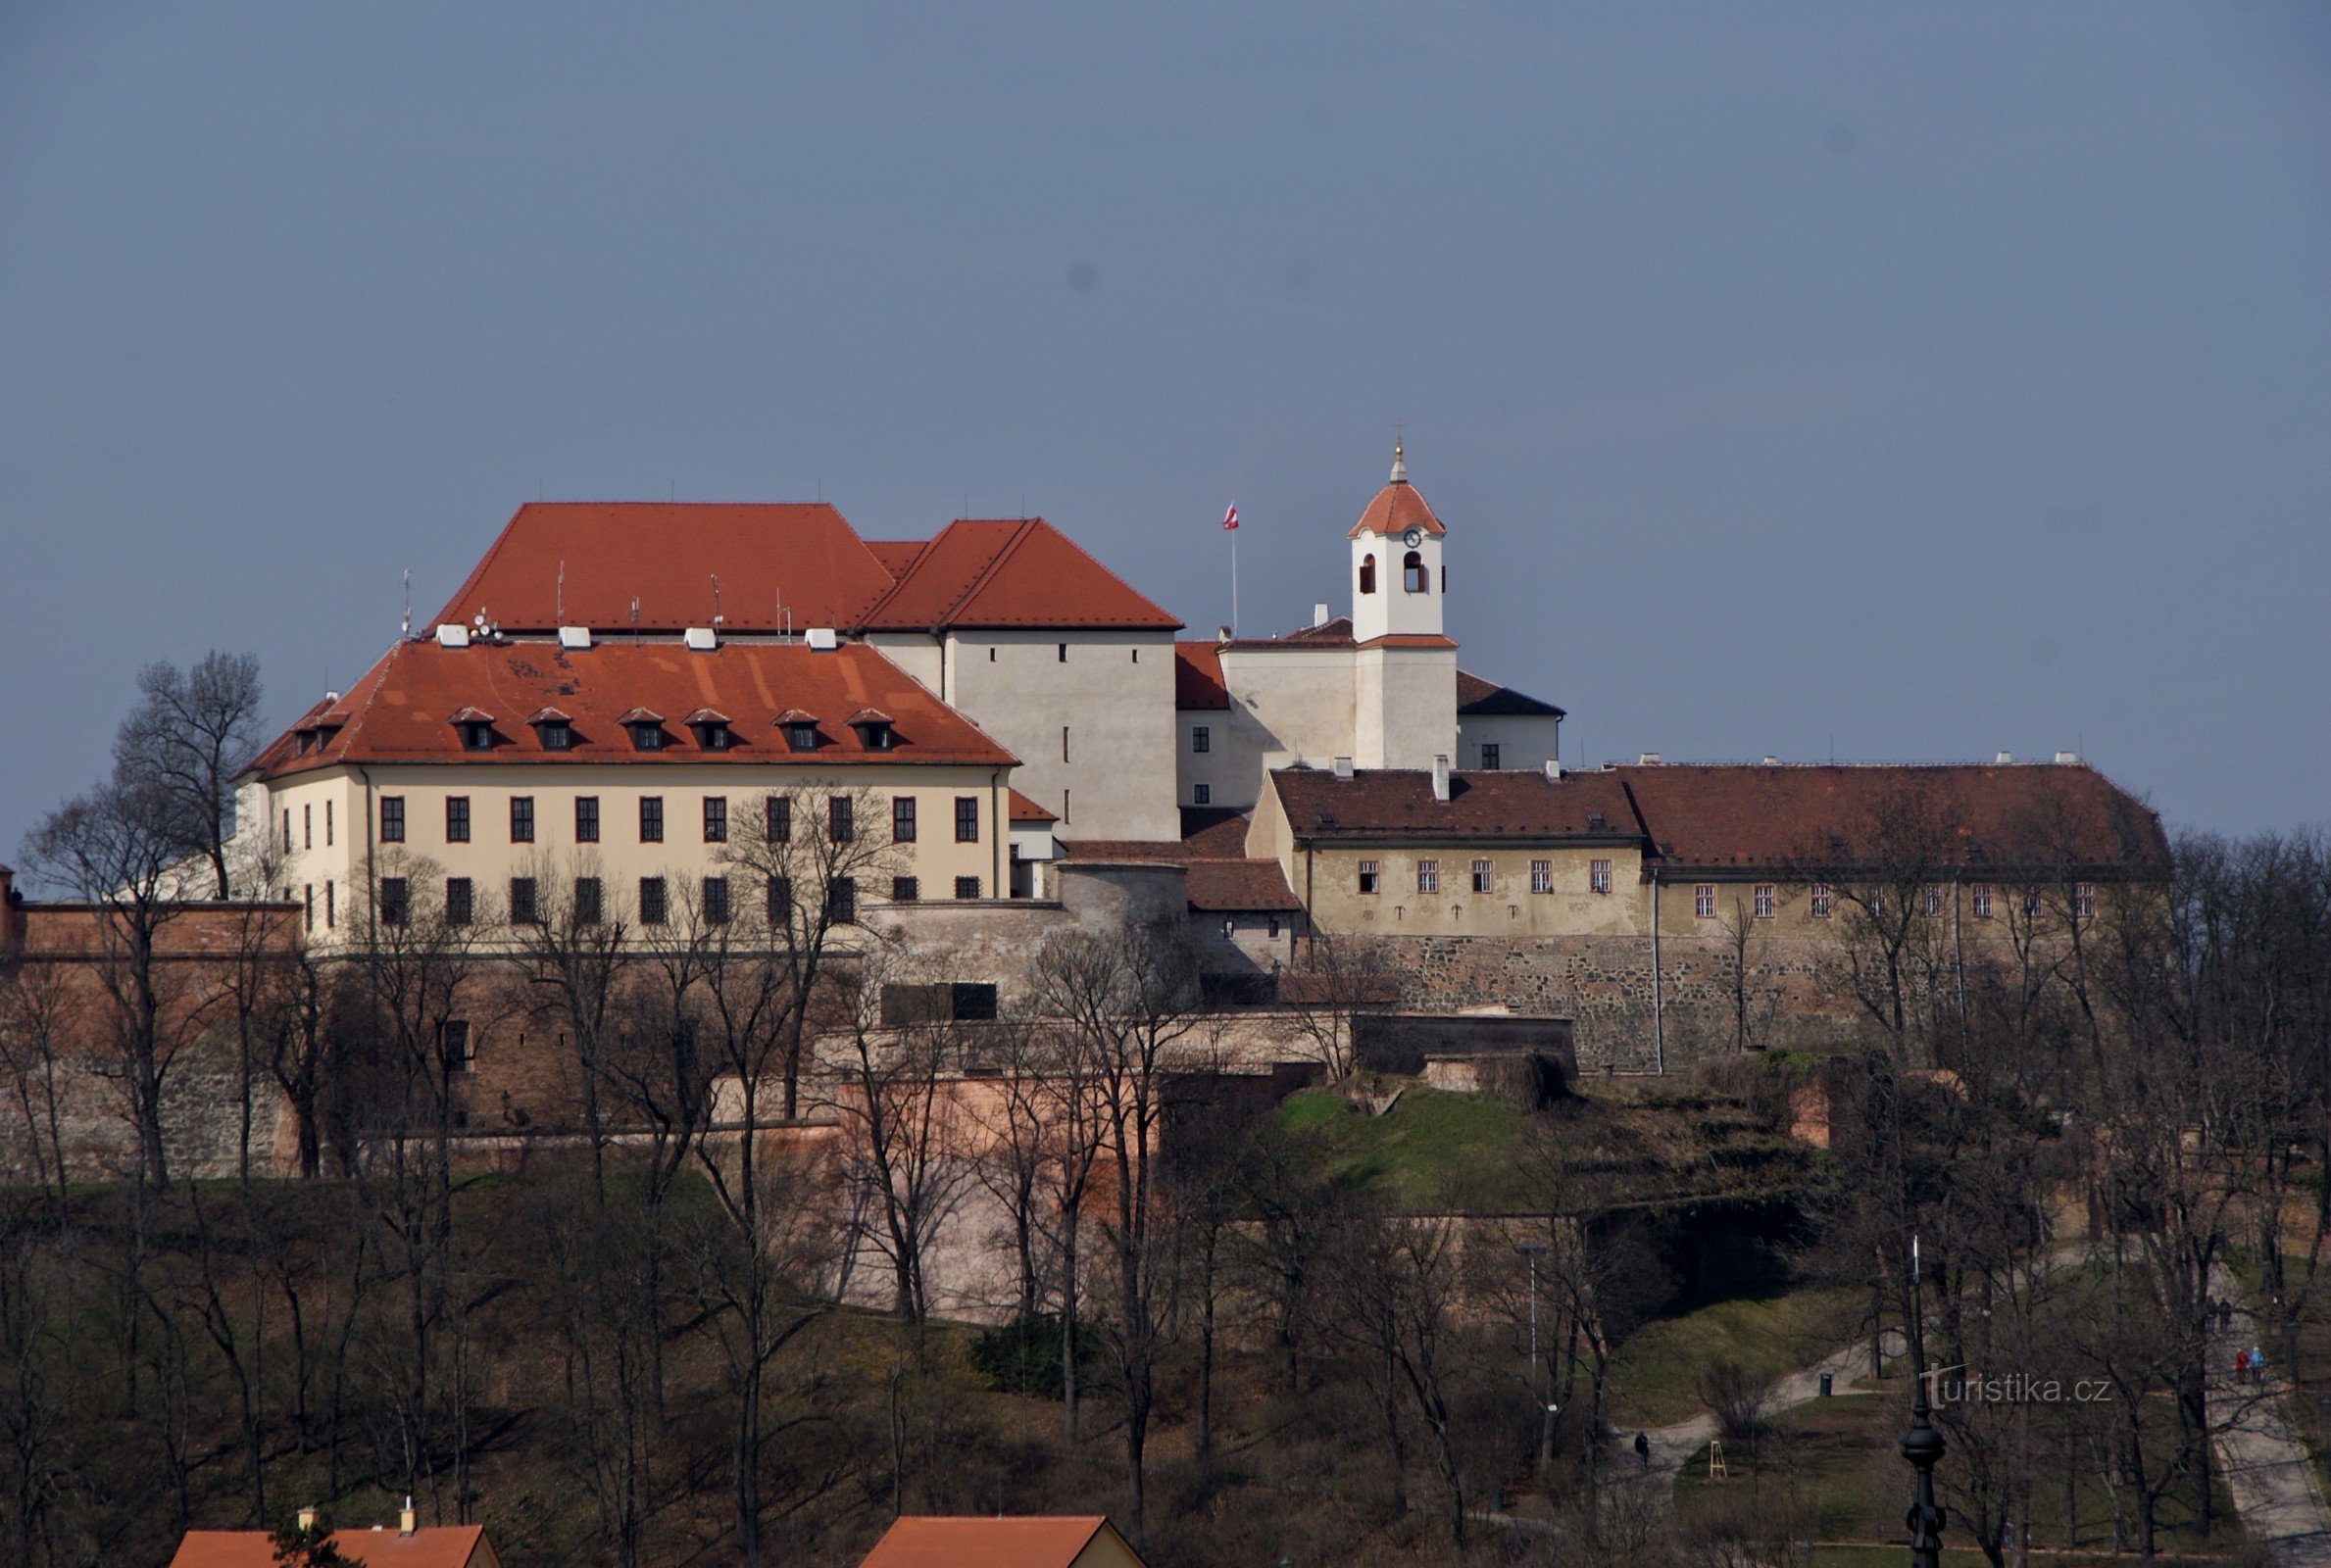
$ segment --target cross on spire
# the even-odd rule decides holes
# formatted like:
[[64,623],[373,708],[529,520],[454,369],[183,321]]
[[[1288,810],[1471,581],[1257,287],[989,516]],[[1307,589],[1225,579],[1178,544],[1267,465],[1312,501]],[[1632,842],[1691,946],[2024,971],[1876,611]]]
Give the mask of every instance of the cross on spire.
[[1403,437],[1405,430],[1405,420],[1397,417],[1393,422],[1396,437],[1394,458],[1389,477],[1392,483],[1407,483],[1407,478],[1404,456]]

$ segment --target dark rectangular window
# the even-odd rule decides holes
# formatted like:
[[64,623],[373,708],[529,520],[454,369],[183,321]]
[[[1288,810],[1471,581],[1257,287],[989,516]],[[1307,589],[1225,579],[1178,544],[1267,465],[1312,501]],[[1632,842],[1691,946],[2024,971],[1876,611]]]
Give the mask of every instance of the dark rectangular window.
[[379,836],[383,843],[403,843],[406,837],[405,802],[403,797],[384,797],[379,801]]
[[917,840],[917,799],[908,795],[893,798],[892,807],[892,836],[895,843],[911,843]]
[[572,733],[570,723],[564,720],[546,720],[538,726],[538,733],[543,750],[564,752],[571,748]]
[[1057,645],[1057,662],[1067,662],[1068,643],[1064,642]]
[[473,883],[468,877],[449,877],[446,882],[444,906],[447,921],[452,924],[468,924],[472,921],[474,914]]
[[708,796],[702,802],[702,816],[703,840],[707,843],[721,843],[727,840],[727,803],[725,797]]
[[515,924],[533,924],[539,922],[537,881],[530,877],[512,878],[509,895],[510,920]]
[[511,843],[532,843],[535,838],[535,803],[532,797],[512,797],[510,803],[510,821]]
[[793,898],[790,878],[781,874],[769,877],[767,887],[767,918],[772,927],[789,926],[793,910]]
[[829,885],[827,892],[827,914],[830,922],[840,924],[854,923],[856,919],[856,880],[851,877],[835,877]]
[[957,797],[955,804],[955,838],[958,843],[970,843],[978,841],[980,820],[979,802],[978,797]]
[[446,822],[446,840],[450,843],[468,843],[471,839],[471,803],[469,797],[453,796],[447,798],[445,803]]
[[771,794],[766,801],[766,838],[770,843],[790,843],[792,832],[791,797]]
[[661,797],[642,797],[638,804],[639,828],[639,840],[643,843],[661,843],[664,838],[664,803]]
[[635,749],[644,752],[662,750],[665,740],[665,732],[659,723],[635,723],[630,728]]
[[579,843],[595,843],[600,841],[600,803],[598,797],[576,797],[574,804],[575,840]]
[[917,902],[918,898],[918,879],[914,876],[898,876],[893,878],[892,889],[892,900],[896,903],[910,903]]
[[312,849],[314,844],[313,821],[313,805],[302,805],[302,849]]
[[638,906],[639,917],[644,924],[659,925],[666,923],[668,918],[667,885],[663,877],[642,877],[639,882]]
[[707,876],[702,882],[702,911],[707,922],[718,925],[729,923],[730,918],[729,881],[723,876]]
[[829,797],[829,837],[833,843],[846,843],[854,840],[854,811],[851,798],[844,796]]
[[401,877],[384,877],[379,881],[378,896],[378,910],[381,921],[388,925],[403,925],[409,920],[410,896],[408,879]]
[[593,876],[582,876],[575,879],[572,894],[572,918],[577,925],[596,925],[603,917],[603,885],[600,878]]
[[1194,754],[1207,754],[1211,752],[1211,727],[1207,725],[1195,725],[1191,732],[1191,749]]
[[1380,891],[1380,862],[1370,859],[1364,859],[1358,862],[1358,893],[1364,895],[1374,895]]
[[327,879],[324,885],[324,900],[325,925],[328,930],[336,926],[335,902],[335,883]]
[[335,831],[334,826],[335,818],[334,802],[326,800],[324,804],[324,824],[325,830],[324,841],[327,847],[331,847],[335,842]]
[[1501,750],[1498,744],[1483,744],[1480,749],[1480,765],[1483,770],[1499,770],[1501,762]]
[[450,1074],[468,1073],[474,1060],[474,1052],[470,1025],[466,1020],[445,1020],[440,1027],[440,1040],[442,1059],[445,1071]]
[[981,880],[978,876],[957,876],[955,880],[955,898],[960,901],[977,900],[980,896]]

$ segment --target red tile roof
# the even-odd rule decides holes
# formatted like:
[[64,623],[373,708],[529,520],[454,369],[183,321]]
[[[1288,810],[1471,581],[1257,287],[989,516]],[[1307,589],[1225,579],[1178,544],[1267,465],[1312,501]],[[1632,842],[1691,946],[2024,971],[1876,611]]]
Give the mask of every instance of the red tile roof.
[[1102,1531],[1114,1532],[1105,1515],[1038,1517],[899,1517],[861,1564],[861,1568],[1068,1568]]
[[665,631],[714,623],[714,574],[720,580],[719,611],[731,631],[783,629],[780,607],[790,610],[792,628],[852,625],[892,587],[892,575],[834,508],[820,504],[531,503],[521,507],[467,580],[438,614],[437,621],[467,624],[482,612],[508,632],[545,632],[562,623],[610,632],[629,630],[634,597],[641,629]]
[[[329,1544],[343,1556],[368,1568],[465,1568],[478,1551],[483,1533],[481,1525],[422,1527],[409,1536],[394,1529],[371,1530],[341,1529],[330,1534]],[[271,1534],[255,1531],[188,1531],[171,1561],[171,1568],[277,1568]]]
[[1181,808],[1180,812],[1183,836],[1179,840],[1164,841],[1087,839],[1067,842],[1062,847],[1068,858],[1082,859],[1182,861],[1244,858],[1250,814],[1230,808]]
[[2001,869],[2074,864],[2112,869],[2166,867],[2167,845],[2157,816],[2092,766],[2046,764],[1853,765],[1678,764],[1617,767],[1582,777],[1613,777],[1630,789],[1663,859],[1675,867],[1784,866],[1807,863],[1866,864],[1888,858],[1887,843],[1926,837],[1955,846],[1952,861]]
[[1057,815],[1016,789],[1008,791],[1009,819],[1014,823],[1037,824],[1058,821]]
[[1269,774],[1295,836],[1350,839],[1449,840],[1640,837],[1641,826],[1619,780],[1606,772],[1571,773],[1557,782],[1536,771],[1454,771],[1449,802],[1434,800],[1431,773],[1421,770],[1361,770],[1348,780],[1318,769],[1284,768]]
[[1174,630],[1180,622],[1136,591],[1043,518],[1021,519],[958,519],[930,541],[902,572],[896,586],[857,623],[867,630],[905,630],[1107,627]]
[[[702,654],[671,644],[606,640],[587,650],[563,650],[551,642],[524,642],[448,650],[432,642],[400,642],[381,658],[343,699],[355,717],[321,746],[301,757],[289,731],[263,752],[254,766],[269,778],[345,762],[576,763],[581,762],[768,764],[821,767],[862,761],[1011,765],[1012,755],[872,648],[857,643],[819,652],[799,644],[730,643]],[[549,752],[531,725],[498,724],[490,751],[466,751],[448,716],[467,704],[490,703],[504,712],[529,712],[554,702],[572,714],[570,750]],[[701,708],[734,715],[729,749],[706,752],[679,735],[656,752],[633,751],[624,724],[653,721],[655,712],[692,712]],[[860,729],[828,722],[815,752],[792,753],[775,727],[778,716],[796,709],[836,716],[868,708],[896,715],[892,747],[872,753]]]
[[928,541],[921,540],[888,541],[866,540],[865,546],[894,579],[903,574]]
[[1221,677],[1218,645],[1213,641],[1182,640],[1175,643],[1175,707],[1182,710],[1225,710],[1230,704]]
[[1245,911],[1274,912],[1299,910],[1302,906],[1290,889],[1279,863],[1275,859],[1195,860],[1189,862],[1186,873],[1187,903],[1193,910],[1218,912]]
[[1428,534],[1441,535],[1447,531],[1418,491],[1405,479],[1395,479],[1380,490],[1348,533],[1347,537],[1356,537],[1364,532],[1397,537],[1413,525]]

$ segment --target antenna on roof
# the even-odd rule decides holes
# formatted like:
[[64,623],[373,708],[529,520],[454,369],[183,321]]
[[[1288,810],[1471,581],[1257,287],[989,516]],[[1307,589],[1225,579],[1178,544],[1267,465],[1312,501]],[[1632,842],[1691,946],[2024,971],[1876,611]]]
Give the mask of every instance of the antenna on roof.
[[629,605],[629,617],[630,625],[635,645],[638,639],[639,611],[640,603],[638,596],[632,596]]
[[720,582],[717,573],[710,573],[715,613],[713,617],[713,623],[716,628],[724,624],[724,618],[721,612]]
[[554,624],[564,624],[565,620],[563,610],[563,591],[565,564],[563,559],[559,561],[556,575]]
[[412,635],[412,623],[410,586],[410,568],[403,571],[403,596],[402,636],[408,640]]

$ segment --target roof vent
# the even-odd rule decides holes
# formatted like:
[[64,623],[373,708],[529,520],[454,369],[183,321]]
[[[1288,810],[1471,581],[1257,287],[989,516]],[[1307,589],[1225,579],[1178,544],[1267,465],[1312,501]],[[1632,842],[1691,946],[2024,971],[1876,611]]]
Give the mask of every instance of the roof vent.
[[563,650],[587,650],[591,645],[591,630],[585,626],[560,626],[558,634],[559,644]]
[[1325,626],[1329,618],[1329,606],[1324,603],[1315,603],[1314,607],[1314,618],[1312,624],[1314,628]]
[[1768,754],[1761,759],[1762,765],[1769,766],[1778,765],[1778,760],[1777,756]]
[[467,648],[471,641],[470,628],[461,623],[439,623],[435,629],[435,639],[440,647],[451,649]]
[[692,651],[703,652],[714,651],[718,645],[718,633],[713,627],[692,627],[685,628],[684,635],[685,646]]
[[1606,825],[1606,818],[1605,813],[1598,811],[1589,811],[1586,818],[1589,829],[1597,831],[1602,830]]
[[1355,776],[1354,764],[1351,756],[1335,757],[1332,760],[1333,776],[1338,779],[1349,780]]
[[1447,803],[1451,798],[1449,758],[1443,753],[1433,758],[1432,777],[1434,798],[1436,802]]
[[2011,763],[2013,760],[2011,752],[2004,749],[1997,752],[1995,758],[1995,764],[2004,765]]
[[337,703],[340,699],[341,693],[335,690],[328,690],[324,696],[324,702],[328,705]]
[[1660,765],[1661,761],[1661,754],[1657,752],[1642,752],[1639,758],[1639,765]]
[[2058,750],[2055,755],[2055,761],[2059,764],[2077,763],[2080,760],[2076,752],[2067,750]]
[[836,630],[830,627],[812,627],[806,632],[806,643],[810,649],[818,651],[835,651],[838,647],[838,638]]
[[1550,758],[1545,761],[1544,774],[1549,782],[1560,782],[1563,776],[1563,767],[1559,758]]

